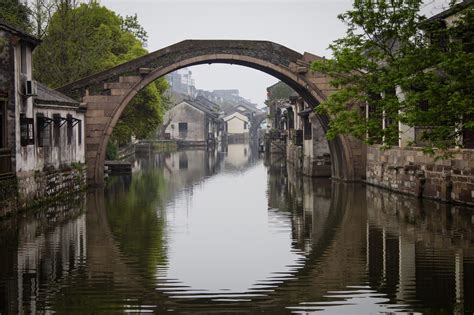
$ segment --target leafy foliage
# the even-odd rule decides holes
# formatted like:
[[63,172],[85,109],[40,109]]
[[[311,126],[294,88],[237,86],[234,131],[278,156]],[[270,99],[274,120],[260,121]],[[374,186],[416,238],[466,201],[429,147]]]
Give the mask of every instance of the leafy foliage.
[[[444,21],[434,19],[428,20],[419,13],[422,0],[391,0],[369,1],[355,0],[352,10],[338,16],[347,26],[347,32],[345,37],[335,41],[330,47],[335,58],[317,61],[312,64],[312,69],[329,75],[332,79],[332,85],[340,89],[318,107],[318,113],[330,115],[331,121],[328,136],[332,138],[339,134],[350,134],[371,144],[383,141],[385,147],[397,145],[400,137],[398,121],[410,127],[423,126],[427,129],[421,139],[427,144],[426,151],[433,153],[440,149],[442,153],[454,145],[459,145],[458,140],[463,128],[473,128],[472,116],[474,112],[473,95],[474,78],[473,31],[473,22],[474,12],[472,6],[459,13],[459,18],[451,27],[446,27]],[[365,104],[369,105],[368,119],[363,111]],[[381,127],[384,120],[385,128]]]
[[0,3],[0,18],[6,22],[25,31],[30,31],[31,27],[29,19],[29,10],[27,6],[18,0],[2,0]]
[[[162,123],[162,119],[165,106],[166,106],[164,100],[160,97],[168,87],[166,80],[160,79],[149,85],[138,94],[125,109],[120,120],[115,127],[112,139],[114,140],[120,145],[127,143],[130,138],[133,135],[140,139],[144,139],[150,136],[150,132]],[[155,128],[150,130],[150,126],[155,126]]]
[[267,91],[267,101],[271,102],[272,101],[274,100],[287,99],[294,93],[295,93],[293,89],[282,81],[281,81],[266,89],[268,90]]
[[[37,79],[53,87],[57,87],[144,55],[148,53],[141,42],[146,40],[146,33],[139,24],[136,16],[123,18],[93,0],[87,4],[74,5],[66,1],[59,4],[57,10],[52,16],[48,24],[47,33],[43,40],[43,44],[35,51],[34,65],[35,75]],[[129,142],[132,135],[142,139],[146,137],[161,124],[163,109],[162,93],[167,89],[166,80],[162,79],[142,90],[129,105],[124,112],[111,138],[121,144]]]
[[138,20],[137,14],[136,14],[132,16],[126,16],[125,18],[121,17],[121,27],[123,31],[133,34],[142,44],[144,46],[146,46],[148,38],[148,35],[144,28],[141,26]]

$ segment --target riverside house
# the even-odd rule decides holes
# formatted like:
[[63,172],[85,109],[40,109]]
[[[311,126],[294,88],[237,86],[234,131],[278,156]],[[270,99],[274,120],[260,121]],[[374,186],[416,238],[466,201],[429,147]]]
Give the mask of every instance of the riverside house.
[[32,71],[32,52],[41,42],[32,36],[0,20],[0,216],[10,213],[19,208],[24,208],[53,199],[59,194],[63,195],[77,191],[82,187],[85,179],[83,167],[85,155],[84,132],[84,108],[76,101],[33,80]]
[[221,133],[221,124],[219,106],[201,97],[191,100],[184,100],[166,112],[164,119],[168,124],[165,130],[165,138],[178,141],[182,146],[204,146],[215,145],[219,140]]

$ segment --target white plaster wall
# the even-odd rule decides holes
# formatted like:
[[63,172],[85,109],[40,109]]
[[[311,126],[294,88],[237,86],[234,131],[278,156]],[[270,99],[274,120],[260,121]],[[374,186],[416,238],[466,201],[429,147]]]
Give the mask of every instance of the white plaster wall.
[[[77,113],[75,108],[61,107],[35,107],[32,108],[34,120],[34,127],[35,145],[21,146],[19,133],[18,132],[17,151],[17,172],[41,171],[46,166],[53,166],[57,168],[63,165],[68,165],[72,163],[85,163],[84,113]],[[46,117],[53,118],[53,114],[60,114],[63,118],[69,114],[81,121],[73,127],[72,134],[72,140],[71,144],[67,144],[67,123],[60,127],[60,132],[59,145],[55,147],[54,142],[53,122],[50,126],[50,146],[46,147],[38,147],[37,121],[36,116],[37,113],[42,113]],[[82,126],[81,143],[79,143],[79,124]]]
[[250,157],[250,151],[249,144],[247,143],[237,143],[235,144],[228,144],[227,147],[227,152],[225,162],[226,164],[230,164],[235,167],[239,168],[242,167],[247,164]]
[[[236,112],[224,118],[224,120],[227,124],[227,133],[230,134],[244,134],[249,132],[250,125],[247,117],[241,114]],[[247,129],[244,129],[244,124],[247,123]]]
[[[171,117],[171,122],[166,129],[165,132],[170,134],[171,139],[187,140],[192,141],[205,141],[207,138],[207,132],[208,128],[206,124],[206,117],[205,113],[186,103],[182,102],[171,109],[165,114],[164,121],[168,122]],[[179,132],[179,123],[184,122],[188,124],[188,131],[185,137],[182,137]]]
[[313,152],[311,156],[315,157],[317,156],[321,156],[325,154],[330,154],[329,146],[326,138],[324,130],[321,124],[314,114],[311,114],[310,119],[312,126],[312,152]]
[[[190,150],[174,152],[167,157],[166,157],[164,162],[166,166],[164,169],[164,175],[171,190],[179,190],[185,187],[187,187],[201,180],[207,175],[206,170],[206,164],[210,163],[209,159],[209,155],[207,151],[203,149],[193,149],[195,150]],[[180,168],[180,160],[187,161],[187,168]]]
[[[403,148],[407,147],[410,143],[414,142],[415,138],[415,129],[406,125],[405,125],[400,122],[398,122],[399,126],[399,135],[400,133],[399,142],[399,148]],[[396,92],[397,98],[401,101],[405,100],[405,95],[401,88],[397,86],[396,88]]]

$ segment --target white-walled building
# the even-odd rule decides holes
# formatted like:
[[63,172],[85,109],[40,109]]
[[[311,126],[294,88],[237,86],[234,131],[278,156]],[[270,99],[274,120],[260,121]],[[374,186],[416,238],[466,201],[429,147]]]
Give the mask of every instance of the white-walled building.
[[180,141],[183,145],[205,146],[214,144],[219,141],[220,133],[220,123],[218,107],[214,107],[212,102],[198,98],[194,100],[184,100],[166,112],[163,120],[167,126],[164,135],[166,139],[176,140]]
[[0,197],[0,215],[53,198],[59,194],[65,195],[78,190],[84,180],[82,166],[85,162],[84,119],[85,108],[82,108],[78,102],[33,80],[32,71],[32,52],[41,41],[0,20],[0,185]]
[[236,112],[231,113],[224,117],[223,118],[225,124],[224,128],[226,132],[228,137],[232,138],[233,137],[235,138],[248,139],[249,137],[250,122],[248,117],[236,111]]

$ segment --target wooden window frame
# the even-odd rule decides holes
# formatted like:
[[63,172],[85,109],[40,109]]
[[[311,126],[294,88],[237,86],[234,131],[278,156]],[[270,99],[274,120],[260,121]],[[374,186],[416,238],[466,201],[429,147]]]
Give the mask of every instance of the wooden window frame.
[[51,126],[50,126],[53,121],[54,120],[46,116],[42,113],[38,113],[36,114],[37,124],[37,131],[38,147],[50,147],[51,145]]
[[21,115],[20,113],[20,138],[21,146],[33,145],[35,144],[34,129],[34,120],[35,119],[26,117],[26,114],[22,113]]
[[72,144],[73,132],[73,118],[71,114],[67,114],[66,118],[67,124],[67,144],[70,145]]
[[60,145],[61,134],[62,118],[60,115],[61,114],[53,114],[53,146],[55,147],[59,147]]

